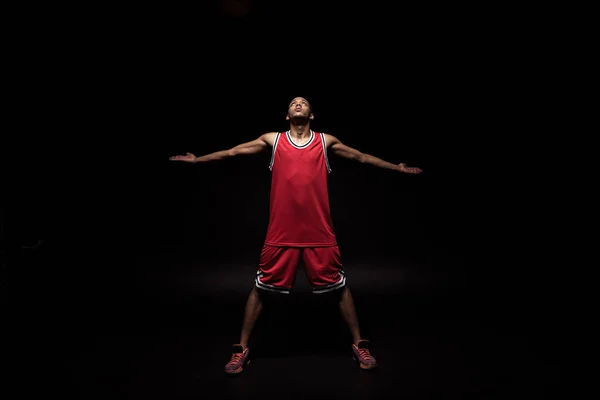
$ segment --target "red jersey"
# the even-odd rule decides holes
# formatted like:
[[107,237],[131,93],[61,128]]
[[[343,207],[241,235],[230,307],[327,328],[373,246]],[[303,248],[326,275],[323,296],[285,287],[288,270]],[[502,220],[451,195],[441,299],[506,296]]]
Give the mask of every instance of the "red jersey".
[[337,242],[333,229],[328,192],[328,175],[331,171],[327,157],[327,149],[324,134],[311,131],[308,143],[299,146],[293,142],[289,132],[278,132],[273,146],[270,166],[272,177],[270,196],[270,218],[266,236],[265,244],[275,246],[306,247],[318,247],[335,246]]

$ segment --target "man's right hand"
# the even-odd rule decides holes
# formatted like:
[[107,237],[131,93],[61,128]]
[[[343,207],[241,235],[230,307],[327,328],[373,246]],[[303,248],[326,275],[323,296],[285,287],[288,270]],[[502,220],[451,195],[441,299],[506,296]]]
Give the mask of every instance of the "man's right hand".
[[197,157],[193,154],[188,152],[186,155],[179,155],[170,157],[169,160],[174,161],[178,161],[191,162],[191,163],[195,162],[196,158]]

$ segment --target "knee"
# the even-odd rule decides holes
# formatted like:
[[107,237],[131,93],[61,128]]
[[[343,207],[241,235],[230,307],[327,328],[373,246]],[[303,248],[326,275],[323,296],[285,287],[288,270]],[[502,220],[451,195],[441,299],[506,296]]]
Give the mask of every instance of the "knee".
[[341,300],[344,293],[347,289],[345,286],[329,292],[318,294],[319,297],[324,303],[329,304],[335,304],[337,305]]
[[265,290],[258,287],[254,286],[252,290],[252,295],[259,299],[262,304],[267,306],[278,305],[285,303],[288,297],[286,294]]

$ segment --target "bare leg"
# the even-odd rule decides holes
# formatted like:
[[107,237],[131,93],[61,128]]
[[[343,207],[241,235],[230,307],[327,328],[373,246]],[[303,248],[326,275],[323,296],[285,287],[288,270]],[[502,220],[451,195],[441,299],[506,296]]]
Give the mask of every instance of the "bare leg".
[[361,337],[357,315],[355,310],[354,301],[349,289],[347,287],[343,287],[339,303],[339,307],[343,318],[347,324],[350,330],[352,338],[354,344],[358,344],[361,339]]
[[246,305],[245,310],[241,332],[240,343],[245,350],[248,345],[249,338],[256,321],[262,309],[263,303],[257,288],[256,286],[253,286],[248,298]]

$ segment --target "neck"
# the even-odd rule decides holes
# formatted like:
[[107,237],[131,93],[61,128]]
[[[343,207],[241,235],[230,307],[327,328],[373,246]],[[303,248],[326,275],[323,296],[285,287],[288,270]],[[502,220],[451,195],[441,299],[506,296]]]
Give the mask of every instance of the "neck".
[[310,136],[310,124],[306,123],[307,124],[297,124],[291,123],[290,126],[290,133],[292,137],[296,137],[301,138]]

